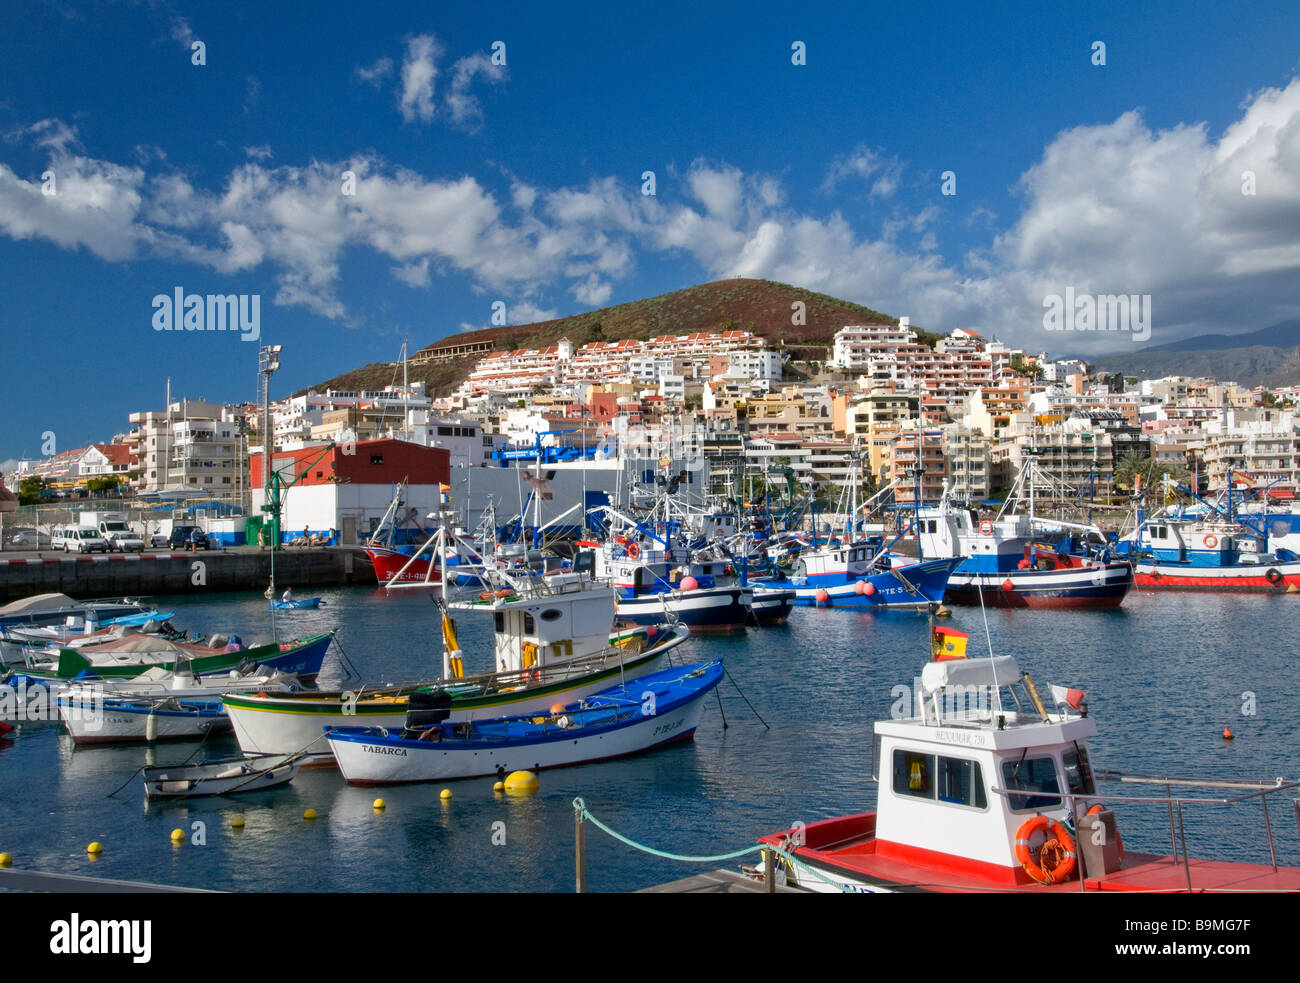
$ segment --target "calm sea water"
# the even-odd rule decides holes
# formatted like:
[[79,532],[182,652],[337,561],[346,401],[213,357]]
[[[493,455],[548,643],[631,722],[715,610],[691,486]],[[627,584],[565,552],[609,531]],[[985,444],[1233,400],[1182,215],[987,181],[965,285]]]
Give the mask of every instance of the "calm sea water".
[[[77,750],[54,726],[28,726],[0,752],[0,850],[12,853],[16,867],[242,891],[569,891],[573,889],[573,798],[581,795],[594,815],[632,838],[680,854],[720,853],[751,845],[760,834],[875,806],[871,764],[872,722],[889,715],[894,685],[909,685],[927,657],[927,620],[924,616],[798,609],[789,625],[721,638],[694,638],[679,650],[684,662],[720,658],[768,726],[760,724],[729,681],[709,700],[694,742],[617,762],[544,772],[539,794],[525,799],[495,795],[490,778],[449,783],[454,798],[442,803],[437,785],[375,789],[351,788],[333,771],[305,772],[284,788],[244,796],[147,805],[138,777],[110,797],[142,764],[181,762],[196,748],[191,744]],[[1134,594],[1115,612],[988,612],[993,650],[1017,656],[1045,694],[1049,681],[1084,688],[1102,734],[1091,743],[1095,766],[1117,771],[1205,777],[1297,778],[1300,695],[1293,624],[1300,596],[1211,597]],[[347,657],[370,682],[436,675],[441,656],[435,608],[425,596],[353,588],[323,592],[327,608],[278,614],[282,633],[305,634],[337,625]],[[1185,818],[1191,855],[1267,863],[1262,808],[1252,805],[1190,807]],[[634,851],[588,828],[588,883],[591,890],[630,890],[719,866],[666,862]],[[203,599],[166,599],[178,626],[202,632],[235,630],[247,641],[269,637],[269,616],[261,596],[226,595]],[[1165,807],[1118,805],[1120,830],[1129,849],[1170,852]],[[1270,810],[1280,863],[1300,864],[1293,796],[1275,796]],[[457,623],[469,671],[485,671],[488,626],[465,616]],[[971,654],[987,653],[980,609],[957,608],[946,624],[971,632]],[[169,833],[204,823],[207,845],[172,846]],[[206,744],[199,756],[235,755],[233,739]],[[341,680],[342,667],[331,654],[321,683]],[[83,850],[94,839],[105,845],[101,859],[91,861]],[[377,794],[389,804],[381,814],[370,807]],[[300,817],[309,806],[320,816],[309,824]],[[229,826],[236,813],[246,817],[242,831]],[[1233,743],[1220,738],[1226,724],[1237,734]]]

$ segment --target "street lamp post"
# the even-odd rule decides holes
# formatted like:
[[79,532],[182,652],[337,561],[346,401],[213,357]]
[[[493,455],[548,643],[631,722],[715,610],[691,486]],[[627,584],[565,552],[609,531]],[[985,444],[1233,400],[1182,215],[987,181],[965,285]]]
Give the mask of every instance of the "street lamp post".
[[269,540],[271,551],[278,550],[280,545],[280,504],[272,489],[272,469],[273,437],[270,426],[269,397],[270,376],[280,368],[280,354],[282,346],[263,346],[259,353],[259,365],[263,402],[263,435],[264,499],[262,509],[270,523]]

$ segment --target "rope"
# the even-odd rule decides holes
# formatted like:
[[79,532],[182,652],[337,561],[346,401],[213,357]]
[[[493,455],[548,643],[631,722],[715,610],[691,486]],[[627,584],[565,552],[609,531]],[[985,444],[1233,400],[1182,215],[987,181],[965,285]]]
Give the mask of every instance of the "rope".
[[782,848],[769,845],[757,845],[719,855],[699,856],[676,854],[639,843],[620,833],[603,823],[588,811],[583,800],[580,796],[572,801],[580,821],[589,822],[618,841],[637,850],[668,860],[692,863],[716,863],[739,858],[755,852],[761,853],[769,850],[793,866],[797,866],[842,891],[847,892],[848,883],[830,878]]

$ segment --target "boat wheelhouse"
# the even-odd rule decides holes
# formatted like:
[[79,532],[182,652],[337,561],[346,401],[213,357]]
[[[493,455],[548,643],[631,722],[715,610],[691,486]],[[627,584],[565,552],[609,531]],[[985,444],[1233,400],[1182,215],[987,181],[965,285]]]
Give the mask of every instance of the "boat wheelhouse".
[[[921,891],[1253,891],[1300,890],[1300,869],[1258,864],[1206,861],[1125,851],[1116,815],[1101,802],[1120,803],[1123,797],[1098,795],[1096,781],[1109,778],[1173,785],[1226,785],[1244,793],[1235,799],[1168,799],[1171,831],[1176,807],[1180,825],[1184,803],[1200,801],[1222,805],[1300,788],[1300,782],[1232,783],[1111,774],[1096,771],[1085,745],[1098,731],[1080,692],[1053,687],[1064,698],[1049,714],[1031,680],[1011,656],[990,659],[929,662],[922,672],[914,714],[875,724],[872,777],[878,783],[877,810],[818,822],[762,837],[760,841],[789,853],[794,862],[782,858],[787,879],[812,890],[874,892]],[[1004,687],[1013,698],[1002,703]]]

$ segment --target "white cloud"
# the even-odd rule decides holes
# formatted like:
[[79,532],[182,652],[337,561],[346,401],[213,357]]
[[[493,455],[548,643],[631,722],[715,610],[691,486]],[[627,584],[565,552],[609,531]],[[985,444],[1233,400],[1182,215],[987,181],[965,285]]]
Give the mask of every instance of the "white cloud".
[[405,264],[392,269],[393,277],[413,288],[425,287],[430,284],[429,260],[427,256],[416,262]]
[[853,179],[870,184],[869,198],[887,198],[893,196],[900,186],[903,164],[897,157],[889,156],[860,144],[850,154],[837,157],[830,166],[821,187],[822,193],[832,193],[844,181]]
[[511,325],[521,325],[553,320],[559,317],[558,311],[551,309],[543,309],[528,301],[521,301],[508,306],[508,320]]
[[393,63],[390,57],[381,57],[369,66],[357,66],[354,70],[354,78],[377,89],[393,73]]
[[483,53],[477,53],[458,60],[453,67],[451,81],[445,100],[447,110],[453,123],[471,129],[477,129],[482,124],[482,109],[478,99],[470,90],[476,77],[483,76],[494,84],[500,84],[505,78],[505,69],[501,66],[493,65],[489,56]]
[[434,116],[434,88],[438,70],[436,62],[441,55],[441,49],[432,35],[418,35],[408,39],[406,53],[401,69],[401,89],[399,95],[399,109],[406,122],[420,121],[426,123],[431,122]]
[[[0,233],[15,239],[39,238],[117,262],[145,253],[226,273],[266,268],[278,304],[302,306],[327,318],[349,318],[337,295],[348,254],[359,246],[390,261],[394,278],[418,288],[437,277],[463,276],[472,290],[507,299],[511,324],[554,317],[538,300],[563,291],[582,305],[603,306],[644,255],[684,256],[704,278],[739,275],[782,281],[911,316],[916,324],[941,329],[968,326],[1032,348],[1083,351],[1093,344],[1116,348],[1115,334],[1048,333],[1042,329],[1043,297],[1072,285],[1078,292],[1153,294],[1154,343],[1194,331],[1247,329],[1295,315],[1300,267],[1300,84],[1256,93],[1217,142],[1200,124],[1153,130],[1134,112],[1100,125],[1071,128],[1056,136],[1019,182],[1023,206],[1014,226],[951,262],[937,252],[940,223],[952,210],[932,204],[911,214],[899,204],[876,236],[854,227],[840,210],[818,213],[791,207],[778,178],[697,160],[676,185],[686,194],[643,197],[636,181],[597,177],[577,187],[540,188],[508,174],[508,191],[498,194],[472,176],[434,178],[369,157],[273,167],[256,147],[215,192],[170,169],[162,157],[129,167],[72,153],[76,133],[54,119],[11,132],[8,140],[49,148],[59,194],[42,196],[40,183],[0,162]],[[887,165],[862,153],[838,161],[831,169],[877,181]],[[342,196],[338,176],[347,169],[356,173],[356,195]],[[1241,195],[1243,170],[1254,171],[1257,195]],[[980,227],[993,222],[987,209],[975,205],[968,217]]]
[[602,307],[607,303],[612,293],[612,285],[608,282],[602,280],[593,272],[585,280],[574,285],[572,289],[573,296],[582,304],[593,307]]
[[[1013,317],[1044,345],[1069,346],[1079,350],[1113,349],[1124,342],[1112,333],[1050,333],[1042,330],[1043,298],[1071,286],[1081,294],[1151,294],[1153,311],[1152,344],[1203,331],[1233,331],[1259,327],[1300,310],[1293,286],[1300,277],[1300,78],[1281,89],[1266,89],[1248,99],[1242,116],[1215,142],[1204,123],[1151,130],[1138,112],[1127,112],[1111,123],[1073,128],[1058,135],[1020,181],[1027,204],[1015,226],[995,241],[994,254],[1001,266],[1000,280]],[[1243,194],[1244,171],[1254,172],[1256,195]]]
[[259,161],[264,161],[272,159],[274,155],[269,145],[264,144],[256,146],[249,146],[244,148],[246,156],[250,159]]

